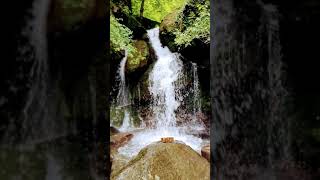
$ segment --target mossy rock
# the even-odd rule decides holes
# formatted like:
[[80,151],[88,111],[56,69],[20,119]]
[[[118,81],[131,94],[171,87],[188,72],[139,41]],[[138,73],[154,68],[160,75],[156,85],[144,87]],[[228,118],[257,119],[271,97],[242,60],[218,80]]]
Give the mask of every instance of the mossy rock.
[[[150,64],[148,68],[140,78],[137,84],[133,87],[132,86],[132,91],[134,99],[134,102],[137,104],[139,104],[139,106],[148,105],[152,99],[151,95],[149,91],[149,75],[153,69],[154,63],[152,64]],[[137,101],[141,100],[140,101],[140,102]]]
[[110,109],[110,120],[114,126],[115,125],[116,127],[120,127],[124,118],[124,110],[120,108],[117,108],[113,106],[111,106]]
[[142,40],[135,40],[133,44],[136,49],[136,50],[132,55],[128,57],[126,69],[128,73],[131,73],[137,70],[137,69],[145,67],[147,65],[148,65],[149,52],[149,48],[147,42]]
[[116,172],[113,171],[111,179],[151,179],[149,180],[158,179],[195,179],[210,180],[210,165],[208,161],[196,152],[190,147],[184,144],[175,142],[176,143],[165,143],[157,142],[147,146],[141,150],[139,154],[134,158],[125,166],[121,169]]
[[110,108],[110,122],[116,127],[121,127],[122,123],[125,116],[125,111],[127,111],[129,112],[129,116],[130,120],[133,124],[131,124],[135,127],[139,127],[141,122],[137,111],[135,108],[136,107],[115,107],[113,104]]
[[[203,11],[205,5],[209,3],[208,1],[198,0],[190,0],[186,5],[175,11],[169,14],[165,17],[161,23],[160,28],[160,38],[163,45],[167,46],[170,50],[175,52],[179,51],[181,54],[181,50],[185,49],[189,52],[199,52],[197,51],[192,51],[192,48],[197,47],[200,42],[200,47],[204,46],[209,47],[208,37],[203,37],[205,36],[209,36],[209,28],[205,35],[202,31],[207,30],[201,27],[197,28],[193,27],[195,23],[200,22],[208,22],[204,21],[195,20],[201,15],[201,11]],[[191,49],[186,49],[187,46],[192,46]],[[203,27],[208,27],[206,26],[203,25]],[[200,52],[196,55],[201,54]]]

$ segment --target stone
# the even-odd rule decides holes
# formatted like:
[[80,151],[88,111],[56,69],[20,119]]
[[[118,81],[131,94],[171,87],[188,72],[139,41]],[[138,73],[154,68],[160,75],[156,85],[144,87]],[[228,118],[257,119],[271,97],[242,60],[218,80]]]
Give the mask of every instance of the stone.
[[172,137],[163,137],[165,138],[161,138],[161,142],[164,143],[173,143],[174,142],[174,138]]
[[201,150],[201,155],[210,162],[210,145],[206,145],[202,147]]
[[117,171],[112,171],[111,178],[112,180],[121,179],[186,179],[193,179],[210,180],[210,166],[209,162],[190,147],[182,143],[175,142],[173,143],[166,143],[156,142],[147,146],[139,152],[139,154],[132,159],[121,169]]
[[149,48],[147,42],[143,40],[135,40],[133,44],[136,49],[136,51],[131,55],[133,56],[129,56],[127,60],[126,69],[129,73],[135,72],[136,70],[147,66],[148,64],[149,52]]
[[118,133],[110,137],[110,141],[111,149],[117,149],[122,146],[129,142],[132,139],[133,135],[134,134],[128,133]]
[[116,134],[121,132],[116,128],[112,126],[110,126],[110,134],[111,136]]

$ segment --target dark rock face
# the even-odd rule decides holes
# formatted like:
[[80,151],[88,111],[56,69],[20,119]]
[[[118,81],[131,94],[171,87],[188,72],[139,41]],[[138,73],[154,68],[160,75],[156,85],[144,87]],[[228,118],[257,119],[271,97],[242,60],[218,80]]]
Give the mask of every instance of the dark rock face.
[[203,146],[201,149],[201,155],[205,158],[210,162],[210,145],[205,145],[207,146]]
[[110,134],[111,136],[120,132],[119,130],[114,127],[111,126],[110,129]]

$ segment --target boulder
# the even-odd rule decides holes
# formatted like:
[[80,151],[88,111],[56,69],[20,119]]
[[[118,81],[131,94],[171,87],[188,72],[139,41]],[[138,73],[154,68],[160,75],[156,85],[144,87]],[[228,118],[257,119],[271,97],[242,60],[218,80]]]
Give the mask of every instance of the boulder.
[[110,134],[111,136],[116,134],[121,132],[116,128],[112,126],[110,128]]
[[210,162],[210,145],[206,145],[202,147],[201,150],[201,155],[205,158]]
[[124,145],[132,139],[133,135],[134,134],[128,133],[118,133],[110,137],[110,142],[112,151],[114,149],[118,149],[120,147]]
[[147,42],[143,40],[135,40],[133,44],[136,49],[136,50],[132,55],[128,57],[126,67],[127,72],[130,73],[134,72],[138,69],[140,69],[147,66],[148,64],[149,52],[149,48]]
[[111,175],[111,179],[167,179],[195,179],[210,180],[210,167],[209,162],[190,147],[182,143],[175,142],[173,143],[165,143],[157,142],[149,145],[140,151],[138,155],[131,160],[121,169],[117,171],[113,171]]

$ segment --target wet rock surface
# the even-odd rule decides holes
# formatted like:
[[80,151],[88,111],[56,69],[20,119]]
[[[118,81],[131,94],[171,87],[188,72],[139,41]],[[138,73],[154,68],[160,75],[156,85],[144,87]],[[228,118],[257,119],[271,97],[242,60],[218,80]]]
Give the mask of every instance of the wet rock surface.
[[177,179],[210,179],[210,167],[209,163],[206,159],[202,157],[195,151],[185,144],[176,142],[172,143],[165,143],[157,142],[147,146],[141,150],[139,154],[134,158],[128,162],[129,163],[115,173],[113,170],[111,179]]
[[205,158],[210,162],[210,145],[206,145],[202,147],[201,151],[201,155]]
[[116,149],[124,145],[129,141],[130,141],[133,136],[133,134],[129,133],[120,133],[116,134],[110,137],[110,141],[111,149]]

